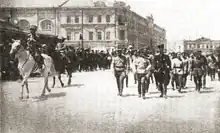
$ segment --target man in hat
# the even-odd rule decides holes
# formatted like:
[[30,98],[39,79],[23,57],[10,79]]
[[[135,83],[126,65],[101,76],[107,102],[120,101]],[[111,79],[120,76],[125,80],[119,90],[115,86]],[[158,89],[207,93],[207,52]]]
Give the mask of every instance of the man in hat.
[[126,57],[122,55],[122,51],[121,49],[117,49],[117,56],[113,59],[112,64],[113,71],[116,78],[117,85],[118,89],[118,95],[121,96],[122,96],[123,89],[123,85],[125,77],[126,77],[127,63]]
[[142,52],[139,52],[138,56],[136,61],[134,62],[137,75],[138,85],[138,91],[139,97],[143,96],[142,97],[144,100],[145,98],[146,89],[148,92],[150,78],[151,74],[151,70],[150,72],[151,66],[150,61],[146,58],[145,54],[142,50]]
[[[196,85],[196,89],[199,93],[200,91],[200,90],[202,87],[202,77],[206,76],[205,71],[206,73],[207,67],[207,62],[206,58],[202,55],[200,50],[198,51],[196,51],[195,54],[195,58],[192,63],[191,68],[192,73],[194,78],[194,81]],[[203,86],[205,82],[203,80]]]
[[63,43],[65,42],[65,38],[61,36],[58,37],[58,42],[56,48],[56,50],[58,50],[64,59],[65,58],[68,62],[69,64],[71,62],[68,56],[67,55],[67,46]]
[[169,72],[170,74],[171,65],[171,61],[169,57],[169,56],[164,53],[164,44],[162,44],[158,46],[159,52],[159,53],[155,55],[154,61],[153,64],[154,62],[155,76],[156,82],[158,83],[158,87],[161,92],[160,98],[161,97],[166,97],[167,93],[167,86],[169,83],[170,79],[170,75]]
[[36,33],[37,29],[37,26],[33,25],[31,25],[30,29],[30,33],[28,34],[27,41],[27,46],[28,44],[27,48],[34,59],[38,65],[39,68],[42,69],[42,66],[44,62],[44,58],[41,55],[41,45],[39,43],[39,37]]

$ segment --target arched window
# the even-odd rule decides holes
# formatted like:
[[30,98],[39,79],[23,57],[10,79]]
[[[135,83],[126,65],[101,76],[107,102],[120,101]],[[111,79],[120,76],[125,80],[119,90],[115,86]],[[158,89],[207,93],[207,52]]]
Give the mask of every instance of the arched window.
[[18,23],[18,25],[21,30],[28,31],[30,27],[30,23],[26,20],[20,20]]
[[41,27],[43,31],[52,31],[53,27],[53,25],[52,21],[48,20],[45,20],[41,22]]

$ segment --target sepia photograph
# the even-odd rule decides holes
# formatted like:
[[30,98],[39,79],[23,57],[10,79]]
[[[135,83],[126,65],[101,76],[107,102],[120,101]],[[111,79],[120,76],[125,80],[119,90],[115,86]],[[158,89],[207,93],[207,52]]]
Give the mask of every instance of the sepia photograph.
[[0,0],[0,133],[220,133],[220,13],[220,0]]

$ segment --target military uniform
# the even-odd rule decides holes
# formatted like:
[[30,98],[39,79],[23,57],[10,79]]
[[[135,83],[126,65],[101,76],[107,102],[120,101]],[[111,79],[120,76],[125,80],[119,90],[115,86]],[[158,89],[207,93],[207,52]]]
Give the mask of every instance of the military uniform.
[[149,83],[149,79],[151,74],[150,70],[151,68],[150,61],[147,59],[143,57],[139,56],[135,62],[134,62],[136,70],[138,83],[138,93],[140,98],[142,94],[143,99],[144,97],[145,99],[146,88],[148,91]]
[[[167,90],[167,85],[169,84],[170,78],[170,74],[169,74],[171,66],[171,61],[168,55],[167,55],[163,53],[158,53],[160,54],[156,54],[154,60],[155,77],[157,84],[158,82],[158,87],[161,92],[160,98],[161,97],[166,96]],[[163,51],[164,46],[165,45],[159,45],[158,48],[162,48]]]
[[180,93],[183,86],[182,82],[183,78],[184,67],[183,66],[183,61],[180,59],[176,57],[176,59],[175,57],[172,61],[172,70],[173,78],[176,82],[177,88],[178,86],[178,90]]
[[[112,64],[113,69],[115,77],[116,77],[116,79],[118,90],[118,95],[122,96],[123,88],[124,79],[126,75],[127,64],[126,57],[122,55],[118,56],[117,56],[113,59]],[[117,51],[121,52],[120,50]]]
[[[202,77],[207,75],[204,73],[206,72],[207,62],[206,58],[204,56],[200,55],[198,57],[198,54],[192,62],[192,66],[191,67],[192,73],[194,77],[194,81],[196,85],[196,90],[200,91],[200,90],[202,86]],[[201,51],[196,51],[199,52]]]
[[27,39],[27,46],[28,44],[27,48],[32,56],[38,64],[39,68],[42,68],[43,61],[43,57],[41,55],[41,45],[39,43],[39,36],[36,35],[37,27],[37,26],[32,25],[30,29],[32,31],[28,34]]

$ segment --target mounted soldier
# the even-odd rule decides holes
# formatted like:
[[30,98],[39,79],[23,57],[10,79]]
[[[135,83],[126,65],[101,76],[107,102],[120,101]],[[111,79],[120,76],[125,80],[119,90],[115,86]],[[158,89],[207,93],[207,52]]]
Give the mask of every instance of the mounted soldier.
[[164,54],[164,44],[162,44],[158,46],[159,50],[159,53],[155,55],[154,61],[155,77],[157,84],[158,82],[158,87],[161,92],[160,98],[161,97],[165,96],[166,98],[167,92],[167,85],[169,84],[170,80],[170,75],[171,61],[168,55]]
[[67,46],[63,43],[65,42],[65,38],[61,36],[58,37],[58,42],[56,48],[56,50],[60,52],[61,56],[68,61],[69,64],[71,62],[68,56],[67,55]]
[[42,66],[44,62],[44,58],[41,55],[41,45],[39,43],[39,36],[36,34],[37,30],[38,27],[34,25],[31,25],[30,29],[30,33],[28,34],[27,41],[27,51],[28,49],[30,53],[38,65],[39,68],[42,69]]

